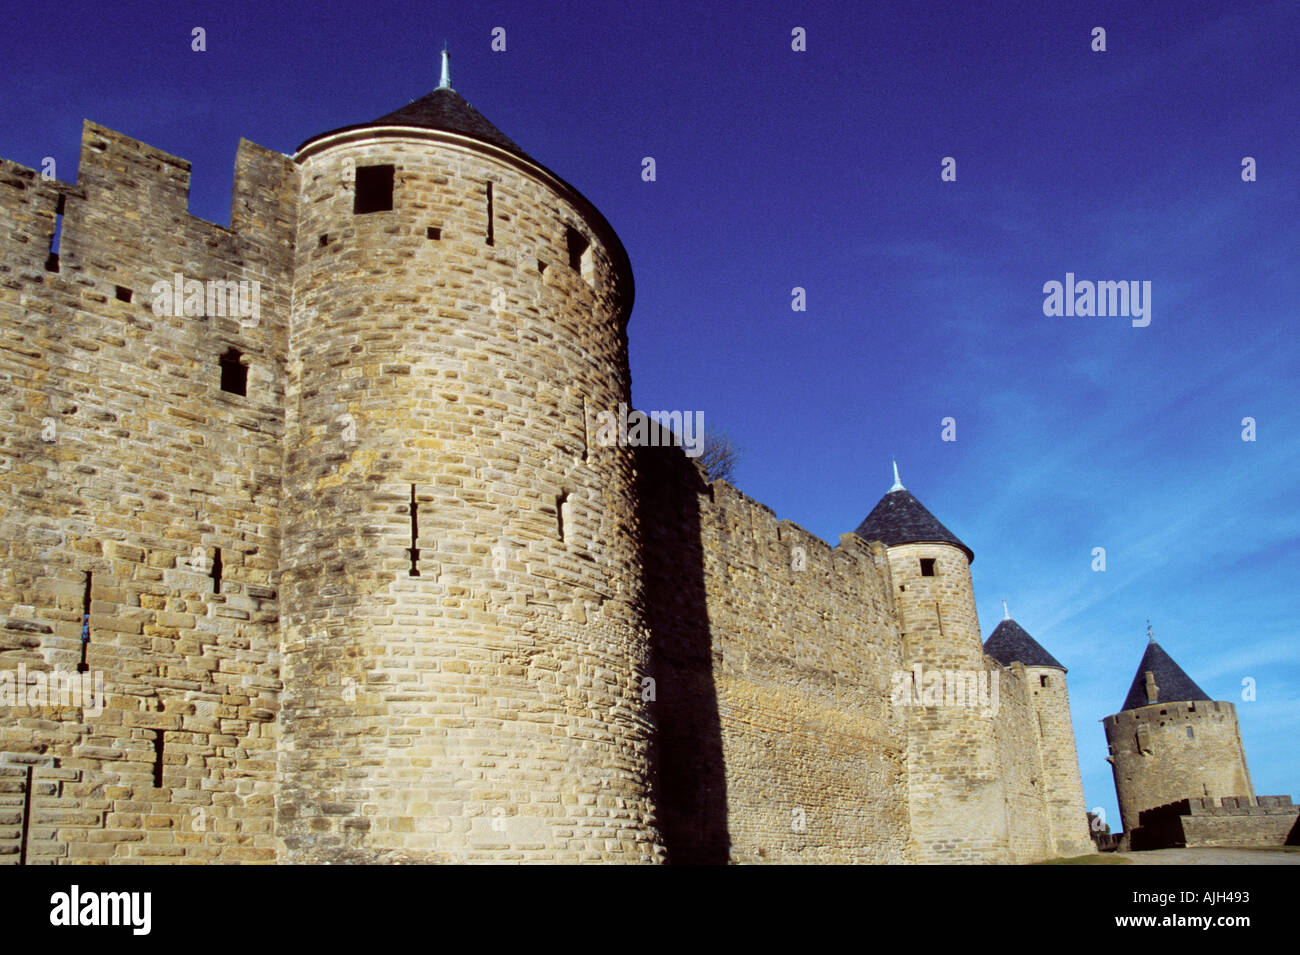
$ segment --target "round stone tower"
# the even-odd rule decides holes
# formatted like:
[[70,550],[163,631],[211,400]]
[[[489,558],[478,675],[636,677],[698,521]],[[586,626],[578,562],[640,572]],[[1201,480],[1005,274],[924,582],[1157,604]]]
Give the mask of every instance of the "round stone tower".
[[1211,699],[1156,642],[1148,627],[1149,641],[1121,711],[1103,719],[1124,832],[1132,844],[1143,811],[1188,798],[1256,797],[1245,758],[1234,704]]
[[663,855],[649,796],[649,720],[642,687],[648,656],[631,449],[596,445],[590,421],[631,397],[626,332],[634,287],[626,251],[605,219],[575,189],[525,154],[451,88],[444,57],[443,83],[432,93],[372,122],[311,137],[293,157],[300,174],[296,269],[288,353],[282,588],[285,675],[278,824],[288,861],[655,861]]
[[[939,521],[902,485],[895,465],[895,483],[855,532],[867,541],[878,540],[887,545],[896,605],[901,617],[904,665],[920,680],[914,687],[919,699],[907,705],[909,802],[914,855],[917,862],[1007,862],[1007,825],[1003,787],[998,770],[993,714],[989,707],[950,690],[996,677],[987,675],[970,571],[973,552]],[[926,702],[926,691],[941,686],[939,702]]]
[[985,643],[984,652],[1005,666],[1020,665],[1037,722],[1039,754],[1043,781],[1042,788],[1053,851],[1056,856],[1070,857],[1092,853],[1096,849],[1088,830],[1087,815],[1070,707],[1065,667],[1011,617],[1004,600],[1005,616]]

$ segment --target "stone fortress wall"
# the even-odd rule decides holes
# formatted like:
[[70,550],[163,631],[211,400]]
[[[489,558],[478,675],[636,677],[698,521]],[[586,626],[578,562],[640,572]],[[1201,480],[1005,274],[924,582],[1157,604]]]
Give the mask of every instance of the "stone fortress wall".
[[[12,162],[0,166],[0,670],[100,672],[108,695],[102,714],[83,707],[0,707],[0,862],[171,861],[1032,861],[1088,842],[1063,671],[1004,667],[982,653],[965,554],[944,544],[888,547],[848,534],[833,548],[722,482],[707,483],[679,449],[602,447],[592,440],[594,414],[630,401],[625,324],[632,283],[604,221],[563,183],[505,152],[437,133],[337,136],[290,158],[241,142],[229,230],[188,215],[188,163],[88,122],[77,185],[48,180]],[[896,674],[917,666],[997,674],[998,711],[899,705],[890,698]],[[187,279],[260,282],[259,316],[158,315],[149,289],[179,273]],[[359,217],[351,207],[358,166],[394,166],[394,208]],[[221,355],[247,369],[246,395],[222,390]],[[937,577],[916,574],[918,554],[939,560]]]
[[[846,533],[834,548],[722,481],[707,482],[678,449],[641,449],[648,599],[659,694],[656,715],[661,750],[658,801],[670,858],[699,861],[731,861],[1022,862],[1091,851],[1072,730],[1062,670],[1003,666],[981,652],[965,554],[945,545],[883,546]],[[999,681],[994,712],[981,707],[897,705],[891,696],[896,672],[930,668],[982,672]],[[935,578],[912,574],[920,554],[939,555]],[[941,636],[964,625],[964,640],[953,650]],[[923,658],[917,648],[929,631],[934,651]],[[899,611],[908,592],[917,596],[910,615]],[[1039,688],[1039,669],[1055,684]]]
[[[291,288],[290,239],[297,208],[295,173],[287,158],[244,141],[238,149],[230,229],[188,215],[189,163],[89,122],[84,126],[78,184],[50,181],[10,161],[0,168],[0,669],[74,673],[83,661],[82,620],[90,615],[84,664],[104,674],[107,705],[92,719],[79,707],[20,707],[0,718],[0,763],[22,770],[0,776],[0,794],[16,827],[27,831],[31,861],[275,860],[276,729],[280,680],[279,588],[284,347]],[[154,314],[150,287],[180,272],[201,280],[259,280],[262,290],[260,322]],[[248,395],[238,398],[219,388],[217,357],[233,347],[248,360]],[[14,860],[23,849],[10,838],[0,848],[0,859]],[[57,258],[49,253],[56,226],[60,234]]]

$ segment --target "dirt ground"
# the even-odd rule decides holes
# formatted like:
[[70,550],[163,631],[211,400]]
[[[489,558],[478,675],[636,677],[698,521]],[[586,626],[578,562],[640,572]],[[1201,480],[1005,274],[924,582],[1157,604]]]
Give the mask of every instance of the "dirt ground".
[[1214,848],[1198,847],[1194,848],[1173,848],[1138,852],[1116,853],[1119,857],[1137,865],[1300,865],[1300,851],[1289,851],[1281,849]]

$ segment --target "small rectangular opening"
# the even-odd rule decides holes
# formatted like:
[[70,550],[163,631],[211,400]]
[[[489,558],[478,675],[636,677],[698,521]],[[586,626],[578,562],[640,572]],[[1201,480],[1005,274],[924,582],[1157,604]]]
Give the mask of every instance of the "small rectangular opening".
[[1194,738],[1193,728],[1189,726],[1186,728],[1187,738]]
[[244,363],[242,354],[236,349],[231,347],[220,357],[221,389],[226,392],[241,396],[246,396],[248,367]]
[[328,234],[321,234],[319,237],[319,247],[324,247],[328,246],[330,240]]
[[568,492],[564,492],[556,496],[557,530],[558,536],[561,541],[566,541],[566,520],[569,516],[570,507]]
[[936,558],[920,558],[920,570],[921,576],[930,577],[935,576],[935,572]]
[[1049,679],[1047,675],[1040,675],[1040,686],[1045,687],[1049,686]]
[[547,263],[539,259],[537,262],[537,266],[539,274],[544,275],[547,267]]
[[356,188],[354,202],[354,215],[393,210],[394,165],[388,165],[360,166],[356,169]]
[[47,271],[60,272],[60,255],[59,251],[63,218],[65,210],[65,198],[61,193],[56,201],[55,218],[55,227],[53,232],[49,251],[45,265]]
[[494,197],[493,184],[490,180],[486,185],[487,217],[486,244],[490,246],[494,246]]
[[132,301],[133,293],[131,289],[119,285],[115,287],[115,296],[118,301],[129,303]]
[[154,747],[153,784],[155,788],[163,788],[164,742],[164,730],[155,730]]
[[428,227],[426,235],[428,240],[436,241],[441,239],[441,229],[438,227]]
[[214,554],[210,576],[213,582],[213,593],[218,595],[221,591],[223,569],[223,565],[221,548],[217,547],[214,550]]
[[580,273],[583,269],[583,257],[589,246],[587,239],[577,230],[571,227],[566,227],[566,243],[570,268]]

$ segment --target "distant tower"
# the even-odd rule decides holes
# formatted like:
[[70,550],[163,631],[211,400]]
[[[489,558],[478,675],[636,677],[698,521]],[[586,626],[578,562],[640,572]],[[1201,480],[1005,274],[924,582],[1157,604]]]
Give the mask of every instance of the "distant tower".
[[1246,762],[1234,704],[1210,699],[1156,642],[1148,627],[1149,642],[1120,712],[1103,719],[1124,831],[1130,837],[1139,826],[1142,811],[1189,798],[1255,797]]
[[281,716],[279,827],[290,861],[651,861],[662,855],[649,797],[648,649],[631,448],[598,446],[587,423],[631,400],[626,328],[634,284],[626,252],[605,218],[570,185],[531,158],[452,89],[446,55],[436,90],[378,119],[312,136],[293,155],[300,179],[293,309],[287,349],[282,591],[284,701]]
[[1048,652],[1011,617],[1004,601],[1004,617],[985,643],[984,652],[1006,667],[1018,663],[1023,667],[1032,705],[1036,713],[1044,795],[1055,854],[1059,856],[1076,856],[1091,853],[1095,849],[1089,831],[1074,733],[1071,717],[1065,667]]
[[[907,713],[909,806],[916,861],[921,862],[1008,862],[1004,793],[999,774],[993,718],[974,707],[910,706]],[[974,553],[940,522],[902,485],[895,463],[894,484],[855,531],[861,538],[886,544],[902,627],[904,667],[975,674],[986,670],[969,566]]]

